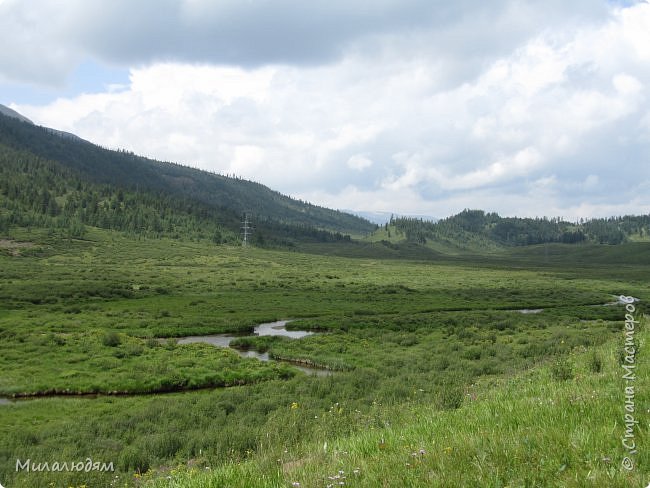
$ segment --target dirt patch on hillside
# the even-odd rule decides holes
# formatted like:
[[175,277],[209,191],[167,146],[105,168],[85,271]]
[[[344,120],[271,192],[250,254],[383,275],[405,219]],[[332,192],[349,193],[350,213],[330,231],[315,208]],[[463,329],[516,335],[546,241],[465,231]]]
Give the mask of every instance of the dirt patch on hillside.
[[36,244],[29,242],[24,242],[12,240],[4,239],[0,239],[0,249],[4,249],[8,250],[9,254],[16,256],[20,255],[22,249],[35,248]]

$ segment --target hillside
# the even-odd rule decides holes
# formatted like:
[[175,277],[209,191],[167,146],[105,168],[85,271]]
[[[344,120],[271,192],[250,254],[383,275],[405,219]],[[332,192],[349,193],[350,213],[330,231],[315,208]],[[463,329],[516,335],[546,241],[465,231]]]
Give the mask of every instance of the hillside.
[[[381,228],[361,217],[295,200],[254,182],[211,173],[168,162],[162,162],[138,156],[130,152],[104,149],[72,134],[35,125],[25,117],[4,106],[0,106],[0,170],[3,178],[0,187],[0,231],[16,225],[64,229],[68,236],[83,236],[83,226],[92,226],[150,236],[186,237],[233,243],[239,240],[242,217],[246,213],[254,226],[253,243],[257,245],[290,247],[309,243],[308,251],[329,254],[432,259],[441,254],[450,255],[469,253],[499,252],[512,247],[525,247],[543,244],[618,244],[647,240],[650,233],[650,215],[617,217],[571,222],[558,218],[528,218],[504,217],[479,210],[466,210],[458,214],[435,222],[412,217],[393,217]],[[338,243],[351,241],[349,236],[364,237],[362,245],[356,243],[339,248]],[[320,243],[337,243],[335,247],[314,245]]]
[[5,105],[0,104],[0,114],[1,114],[8,117],[16,119],[29,124],[33,124],[33,122],[27,118],[10,108],[5,106]]
[[543,244],[601,244],[612,245],[647,240],[650,235],[650,215],[616,217],[585,220],[578,222],[569,222],[559,218],[532,218],[502,217],[495,213],[489,213],[479,210],[465,210],[459,214],[434,222],[413,218],[400,217],[391,219],[389,223],[376,231],[368,240],[394,246],[403,243],[418,244],[439,251],[450,253],[461,251],[481,252],[502,250],[506,248],[533,246]]
[[[172,163],[158,161],[138,156],[130,152],[108,150],[63,132],[37,126],[10,114],[0,116],[0,145],[6,155],[42,161],[57,165],[59,173],[67,172],[67,177],[71,176],[88,185],[108,185],[116,191],[139,193],[146,193],[177,201],[190,202],[193,208],[189,213],[198,218],[205,217],[205,211],[226,213],[225,223],[234,233],[239,231],[231,221],[239,221],[244,213],[249,215],[272,235],[271,227],[276,225],[315,229],[337,233],[362,234],[372,231],[376,226],[359,217],[293,199],[254,182],[214,174]],[[197,215],[196,208],[202,209]],[[62,198],[66,195],[54,195]]]

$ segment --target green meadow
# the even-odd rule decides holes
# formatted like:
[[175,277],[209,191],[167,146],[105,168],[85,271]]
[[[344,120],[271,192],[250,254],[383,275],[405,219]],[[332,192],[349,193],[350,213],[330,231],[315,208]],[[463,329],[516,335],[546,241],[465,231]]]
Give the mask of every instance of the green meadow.
[[[155,487],[286,486],[370,486],[643,486],[648,483],[646,323],[642,313],[650,295],[650,243],[638,242],[615,246],[551,244],[454,255],[378,242],[301,245],[290,251],[217,245],[204,241],[136,238],[89,227],[83,239],[69,239],[44,230],[13,230],[0,247],[0,388],[0,481],[4,486],[69,487],[151,486]],[[625,307],[615,302],[620,294],[636,296],[637,410],[635,469],[621,468],[624,403],[622,372]],[[233,350],[202,344],[177,344],[177,337],[236,332],[234,347],[269,353],[270,362],[241,357]],[[87,461],[113,463],[114,471],[64,472],[16,470],[17,460],[43,463]],[[254,325],[287,319],[289,328],[317,332],[301,339],[251,336]],[[292,366],[300,362],[331,371],[326,377],[307,374]]]

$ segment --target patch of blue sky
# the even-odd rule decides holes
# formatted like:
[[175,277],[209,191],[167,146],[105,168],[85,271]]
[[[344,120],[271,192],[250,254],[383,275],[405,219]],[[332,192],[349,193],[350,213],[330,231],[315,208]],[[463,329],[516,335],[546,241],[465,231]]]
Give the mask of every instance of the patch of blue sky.
[[611,5],[624,8],[628,8],[637,4],[642,3],[648,3],[647,0],[606,0],[607,5]]
[[73,98],[82,94],[99,93],[117,90],[121,87],[129,85],[129,70],[124,68],[101,64],[91,60],[87,60],[78,65],[75,70],[71,72],[64,84],[60,86],[22,83],[18,82],[0,82],[0,103],[7,105],[14,103],[20,105],[45,105],[59,98]]

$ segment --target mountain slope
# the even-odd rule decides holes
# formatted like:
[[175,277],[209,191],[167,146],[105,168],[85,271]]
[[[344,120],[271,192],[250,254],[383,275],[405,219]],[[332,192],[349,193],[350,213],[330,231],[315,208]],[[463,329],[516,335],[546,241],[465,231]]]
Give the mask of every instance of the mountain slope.
[[174,197],[188,199],[211,207],[227,209],[237,214],[249,213],[260,222],[271,221],[284,224],[314,227],[330,231],[354,234],[366,233],[373,230],[375,226],[366,220],[355,216],[293,199],[254,182],[222,176],[168,162],[163,162],[141,157],[129,152],[108,150],[63,132],[37,126],[10,115],[0,117],[0,144],[19,151],[26,151],[38,157],[54,161],[75,172],[82,178],[94,183],[114,185],[128,190],[161,192]]
[[630,241],[647,240],[650,233],[650,215],[615,217],[594,219],[578,222],[568,222],[558,218],[533,218],[501,217],[495,213],[486,213],[480,210],[464,210],[458,214],[438,221],[434,223],[412,218],[395,218],[382,229],[376,231],[374,239],[387,238],[397,242],[402,240],[435,248],[443,246],[449,249],[480,250],[496,250],[503,247],[524,246],[552,243],[574,244],[589,243],[615,245]]
[[8,117],[16,119],[29,124],[33,124],[33,122],[27,118],[10,108],[4,105],[0,104],[0,114],[4,115]]

